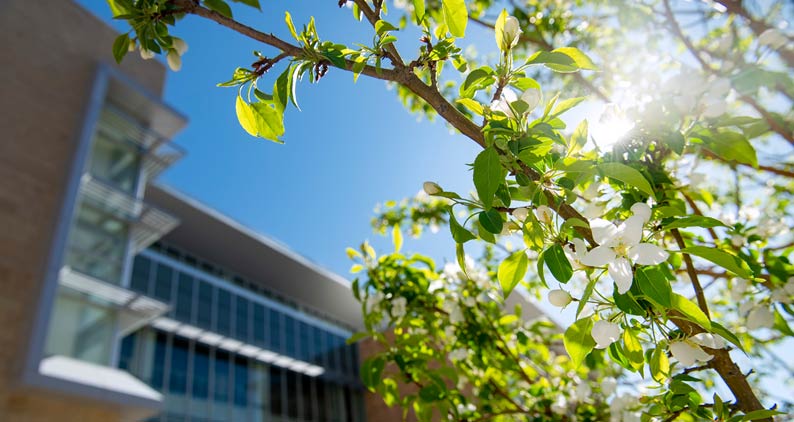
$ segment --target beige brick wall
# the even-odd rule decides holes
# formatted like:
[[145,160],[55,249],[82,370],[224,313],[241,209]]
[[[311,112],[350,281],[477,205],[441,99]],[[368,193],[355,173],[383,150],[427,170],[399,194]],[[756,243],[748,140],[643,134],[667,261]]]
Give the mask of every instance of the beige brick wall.
[[[0,4],[0,77],[2,84],[0,91],[0,421],[110,421],[118,419],[118,412],[99,405],[22,390],[18,384],[44,275],[45,267],[84,113],[99,62],[113,63],[111,47],[115,34],[112,29],[69,0],[2,0]],[[143,62],[134,53],[124,61],[124,72],[156,94],[161,92],[165,73],[163,66],[153,61]]]

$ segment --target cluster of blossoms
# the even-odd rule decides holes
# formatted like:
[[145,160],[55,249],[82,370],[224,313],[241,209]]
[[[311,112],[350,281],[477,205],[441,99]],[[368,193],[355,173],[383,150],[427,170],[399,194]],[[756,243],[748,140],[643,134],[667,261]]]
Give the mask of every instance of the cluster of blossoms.
[[[166,60],[172,71],[179,71],[182,65],[181,56],[185,54],[188,50],[188,44],[180,38],[172,37],[171,47],[166,56]],[[140,46],[140,56],[145,60],[149,60],[155,57],[155,52],[147,49],[143,46]],[[136,44],[132,43],[130,45],[130,51],[134,50]]]

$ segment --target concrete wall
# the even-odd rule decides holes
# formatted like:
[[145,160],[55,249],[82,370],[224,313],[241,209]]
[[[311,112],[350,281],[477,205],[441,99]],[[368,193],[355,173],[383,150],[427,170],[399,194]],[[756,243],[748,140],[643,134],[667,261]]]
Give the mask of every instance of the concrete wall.
[[[2,0],[0,4],[0,79],[2,86],[0,93],[0,421],[110,421],[119,419],[118,410],[72,398],[59,398],[46,393],[25,390],[18,385],[44,277],[45,268],[79,134],[97,67],[100,62],[114,63],[110,49],[115,36],[113,30],[79,6],[68,0]],[[157,95],[161,92],[166,69],[155,61],[145,62],[132,53],[123,63],[123,72]]]

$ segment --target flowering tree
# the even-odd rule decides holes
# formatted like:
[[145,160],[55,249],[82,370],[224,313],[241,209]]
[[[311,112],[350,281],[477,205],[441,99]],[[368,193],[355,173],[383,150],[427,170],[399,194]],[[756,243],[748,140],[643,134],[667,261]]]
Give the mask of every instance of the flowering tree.
[[[303,77],[318,83],[331,68],[390,82],[410,112],[439,117],[483,149],[473,160],[473,194],[455,193],[429,181],[417,197],[384,206],[372,222],[377,231],[394,235],[395,252],[378,257],[369,244],[348,252],[361,276],[352,286],[361,303],[367,330],[350,340],[371,338],[383,347],[363,364],[364,385],[423,420],[439,417],[457,420],[770,420],[789,407],[791,395],[765,389],[764,376],[781,368],[767,365],[770,348],[794,335],[789,325],[794,315],[794,244],[791,233],[794,130],[794,43],[777,16],[792,15],[792,4],[720,0],[675,4],[669,0],[542,0],[504,5],[488,0],[405,0],[387,4],[380,0],[339,0],[375,34],[371,42],[348,46],[321,39],[313,20],[297,27],[287,12],[285,21],[293,40],[285,40],[235,21],[230,3],[222,0],[108,0],[117,18],[130,22],[130,32],[118,38],[113,49],[117,60],[137,48],[145,59],[163,53],[176,71],[187,45],[168,31],[186,14],[212,20],[275,51],[257,56],[252,66],[237,68],[225,86],[238,88],[236,111],[241,125],[249,134],[278,142],[284,131],[283,116]],[[456,245],[457,262],[438,267],[428,256],[401,254],[402,233],[448,226]],[[553,306],[574,308],[574,321],[564,327],[528,317],[510,296],[524,293],[547,298]],[[460,45],[470,24],[493,29],[496,55],[465,54]],[[561,116],[589,98],[609,103],[598,121],[583,120],[570,129]],[[412,27],[423,35],[407,60],[394,42]],[[234,0],[235,7],[259,7],[259,0]],[[643,389],[617,388],[617,381],[643,384]],[[273,81],[265,73],[283,68]],[[483,254],[475,262],[465,250]]]

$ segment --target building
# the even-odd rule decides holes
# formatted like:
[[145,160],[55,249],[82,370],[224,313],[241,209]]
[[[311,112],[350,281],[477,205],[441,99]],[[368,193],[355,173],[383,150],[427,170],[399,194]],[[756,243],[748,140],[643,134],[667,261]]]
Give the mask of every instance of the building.
[[321,269],[282,246],[249,230],[191,199],[153,183],[156,176],[184,154],[171,140],[186,123],[186,118],[160,100],[165,74],[162,64],[130,55],[120,67],[111,61],[112,29],[72,2],[35,2],[11,0],[0,3],[0,32],[5,40],[1,53],[6,60],[0,70],[5,85],[0,105],[3,139],[0,143],[0,368],[0,420],[7,421],[156,421],[364,421],[363,397],[357,374],[358,348],[344,342],[360,323],[359,309],[345,280]]

